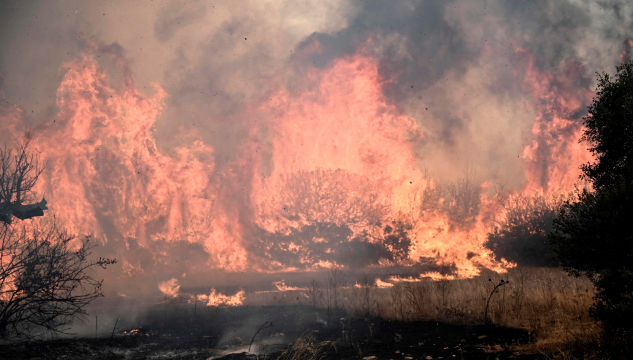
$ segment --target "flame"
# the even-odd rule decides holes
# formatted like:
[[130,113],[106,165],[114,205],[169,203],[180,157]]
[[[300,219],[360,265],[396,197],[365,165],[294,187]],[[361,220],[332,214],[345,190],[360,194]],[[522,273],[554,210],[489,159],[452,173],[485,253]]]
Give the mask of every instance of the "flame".
[[379,288],[387,288],[395,286],[392,283],[384,282],[378,278],[377,278],[375,282],[376,286]]
[[[210,257],[203,267],[234,271],[302,271],[335,267],[357,261],[362,266],[429,264],[435,267],[421,276],[436,279],[475,277],[484,267],[501,273],[514,264],[495,260],[483,245],[495,218],[503,215],[503,209],[483,190],[489,183],[481,183],[478,211],[469,222],[458,222],[436,204],[447,201],[427,196],[438,186],[421,169],[423,165],[414,150],[424,137],[417,123],[387,99],[382,88],[390,82],[379,75],[379,61],[361,52],[333,61],[327,68],[307,68],[301,86],[291,91],[282,85],[264,100],[247,107],[244,123],[250,132],[237,157],[220,166],[213,147],[201,140],[195,132],[180,136],[188,145],[164,152],[157,146],[152,129],[168,95],[158,84],[150,96],[139,91],[122,56],[103,51],[104,57],[114,62],[121,75],[118,84],[113,82],[90,53],[63,66],[64,75],[57,93],[58,114],[53,122],[41,123],[34,129],[36,146],[50,166],[38,185],[38,192],[49,198],[51,211],[73,233],[93,233],[105,242],[118,241],[131,249],[132,239],[145,249],[157,242],[181,242],[202,245]],[[537,114],[532,130],[534,139],[522,152],[528,182],[522,193],[550,193],[572,189],[579,177],[578,165],[591,160],[590,153],[577,140],[583,131],[581,116],[593,93],[572,81],[587,72],[578,62],[568,62],[561,77],[539,69],[535,58],[522,48],[516,51],[516,67],[526,89],[532,96]],[[19,108],[1,104],[0,123],[9,134],[24,131],[24,116]],[[202,298],[211,306],[241,304],[245,296],[243,290],[230,297],[213,290]],[[125,275],[130,276],[145,274],[144,264],[119,249]],[[158,285],[164,295],[175,296],[180,289],[175,278]],[[280,291],[299,290],[282,282],[273,283]],[[153,260],[169,258],[171,253],[154,251]],[[365,264],[359,249],[375,257]],[[391,284],[377,280],[377,287]]]
[[442,274],[438,272],[429,272],[424,274],[424,277],[428,278],[433,281],[448,280],[454,280],[456,277],[452,275]]
[[393,283],[402,282],[418,282],[422,281],[421,277],[413,277],[411,276],[407,277],[391,276],[388,280]]
[[625,48],[620,55],[620,60],[619,65],[623,65],[628,61],[630,60],[631,53],[631,49],[633,49],[633,39],[628,39],[625,43]]
[[[414,262],[432,259],[438,264],[455,267],[459,276],[468,277],[476,275],[482,266],[501,271],[512,265],[494,262],[482,244],[487,237],[485,210],[473,230],[461,231],[441,212],[421,214],[424,203],[424,191],[434,186],[417,166],[413,148],[422,137],[422,133],[414,120],[403,114],[386,100],[382,90],[383,80],[379,78],[377,61],[361,54],[337,60],[329,69],[309,71],[307,78],[312,87],[298,95],[290,95],[285,88],[275,93],[263,107],[266,112],[273,114],[268,130],[273,140],[271,152],[274,163],[271,173],[254,186],[253,202],[258,205],[258,225],[270,232],[296,235],[305,224],[331,223],[335,225],[346,224],[355,236],[368,233],[369,243],[381,243],[380,232],[382,224],[401,221],[412,224],[410,252],[395,261]],[[302,255],[297,264],[312,264],[323,260],[315,249],[314,242],[321,243],[322,237],[316,236],[303,243],[282,240],[279,235],[268,248],[281,247]],[[323,248],[323,253],[334,253],[333,248]],[[484,203],[492,203],[484,198]]]
[[243,290],[238,291],[236,294],[231,296],[222,294],[217,292],[213,287],[209,295],[198,295],[197,298],[200,301],[206,302],[208,306],[237,306],[242,305],[245,298],[245,291]]
[[[135,87],[131,75],[121,59],[116,59],[124,78],[119,87],[114,86],[93,57],[87,55],[82,58],[64,65],[66,72],[57,93],[57,104],[60,111],[54,122],[41,125],[36,145],[51,169],[39,183],[39,192],[49,195],[55,215],[74,233],[92,233],[106,241],[110,238],[136,239],[142,245],[155,240],[180,241],[202,244],[211,255],[210,265],[230,270],[246,268],[246,252],[240,243],[239,229],[228,230],[230,212],[217,207],[230,202],[218,202],[218,184],[213,182],[216,176],[212,147],[195,138],[190,147],[177,148],[171,156],[163,153],[158,149],[152,134],[152,128],[157,117],[161,113],[166,93],[158,84],[154,86],[154,95],[150,97],[144,95]],[[136,264],[127,264],[132,270]]]
[[558,76],[539,70],[533,56],[523,49],[517,49],[517,58],[524,72],[524,88],[532,95],[537,116],[531,129],[535,139],[524,150],[522,156],[525,161],[528,184],[524,190],[528,193],[541,192],[550,193],[571,191],[578,183],[580,172],[579,166],[594,159],[587,149],[587,145],[578,142],[584,130],[582,117],[586,112],[586,106],[590,103],[594,93],[584,86],[579,86],[573,81],[585,75],[586,69],[578,62],[568,62],[563,69],[563,76]]
[[178,296],[180,289],[180,285],[178,285],[178,280],[175,278],[171,278],[173,279],[159,283],[158,287],[161,292],[167,297],[169,297],[174,298]]
[[307,288],[293,287],[295,286],[286,285],[284,280],[282,278],[282,280],[275,282],[271,284],[276,287],[278,291],[284,292],[285,291],[303,291],[307,290]]
[[276,224],[270,224],[270,214],[282,210],[273,208],[266,201],[276,196],[287,184],[288,180],[297,174],[319,172],[325,169],[334,172],[325,176],[339,175],[340,179],[324,179],[325,185],[335,192],[352,192],[336,195],[347,197],[326,199],[326,204],[305,204],[309,206],[324,206],[329,208],[318,209],[320,213],[313,221],[325,220],[337,222],[359,216],[356,212],[337,212],[332,208],[337,204],[345,204],[344,209],[354,196],[355,191],[370,197],[369,207],[388,205],[396,212],[407,208],[410,204],[410,192],[426,188],[426,179],[416,168],[416,159],[410,148],[423,136],[414,120],[402,114],[392,105],[388,104],[383,94],[376,61],[366,56],[358,55],[339,60],[331,67],[322,71],[314,70],[306,75],[309,82],[317,83],[314,89],[307,90],[298,96],[291,96],[285,88],[274,94],[269,102],[262,106],[265,111],[274,115],[269,124],[271,136],[274,142],[271,152],[274,160],[274,167],[271,174],[263,179],[260,192],[254,192],[254,202],[264,208],[258,220],[264,228],[274,230]]

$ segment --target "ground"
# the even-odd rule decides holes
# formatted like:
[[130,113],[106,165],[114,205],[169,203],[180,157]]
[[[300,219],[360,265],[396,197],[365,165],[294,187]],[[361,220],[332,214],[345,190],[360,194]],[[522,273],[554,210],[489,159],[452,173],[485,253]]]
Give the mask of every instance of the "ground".
[[[533,341],[525,330],[483,325],[466,326],[432,321],[406,322],[402,321],[387,321],[379,318],[351,315],[343,311],[331,312],[304,306],[269,306],[261,307],[247,306],[219,309],[213,314],[205,316],[160,319],[154,314],[153,321],[146,320],[147,327],[132,329],[117,329],[113,335],[96,338],[84,337],[57,339],[0,345],[0,359],[231,359],[307,359],[321,357],[331,359],[500,359],[542,359],[544,355],[515,353],[516,345]],[[273,325],[260,331],[254,339],[250,355],[247,350],[255,333],[266,321],[272,321]]]

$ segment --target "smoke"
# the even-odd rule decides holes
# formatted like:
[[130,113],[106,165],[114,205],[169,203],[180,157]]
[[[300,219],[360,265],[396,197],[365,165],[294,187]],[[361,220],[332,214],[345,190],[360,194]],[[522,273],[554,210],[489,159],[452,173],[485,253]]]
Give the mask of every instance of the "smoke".
[[[37,148],[49,162],[50,170],[38,189],[50,200],[51,212],[75,233],[92,233],[103,242],[102,252],[121,259],[118,277],[152,276],[147,291],[158,291],[158,284],[173,279],[184,286],[192,274],[212,269],[227,271],[317,270],[340,264],[359,267],[428,262],[451,269],[458,276],[473,276],[483,266],[501,271],[509,265],[493,259],[483,245],[495,216],[504,216],[491,196],[502,188],[524,193],[569,191],[578,180],[578,165],[591,160],[585,145],[577,143],[595,83],[591,73],[608,71],[629,57],[633,10],[627,2],[552,1],[499,3],[484,1],[411,1],[394,3],[357,1],[284,2],[280,1],[181,2],[173,1],[88,3],[80,1],[5,2],[0,10],[0,109],[1,141],[11,143],[29,128],[37,138]],[[461,194],[443,192],[470,170],[477,183],[469,194],[477,194],[476,208],[457,209]]]

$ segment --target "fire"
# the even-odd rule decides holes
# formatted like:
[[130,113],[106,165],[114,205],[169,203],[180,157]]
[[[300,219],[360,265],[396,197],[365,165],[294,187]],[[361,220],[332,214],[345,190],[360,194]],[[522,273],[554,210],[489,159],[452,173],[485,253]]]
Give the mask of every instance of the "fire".
[[[142,245],[155,240],[180,241],[202,244],[212,256],[210,263],[228,270],[244,269],[247,255],[240,242],[239,231],[233,223],[233,231],[226,231],[230,213],[219,207],[215,168],[212,147],[195,138],[190,147],[176,149],[173,155],[164,154],[157,147],[152,134],[152,128],[157,117],[161,112],[166,94],[160,86],[155,85],[154,95],[149,97],[141,93],[135,86],[124,61],[113,55],[124,78],[119,87],[115,87],[93,58],[88,56],[64,65],[65,74],[57,93],[57,104],[60,110],[54,122],[42,124],[38,130],[37,147],[49,165],[50,170],[39,184],[39,191],[51,197],[51,208],[59,219],[75,233],[92,233],[106,241],[116,238],[135,239]],[[123,264],[131,269],[138,266],[123,259]]]
[[375,281],[376,286],[379,288],[387,288],[395,286],[391,283],[387,282],[385,282],[377,278]]
[[[295,265],[308,267],[343,250],[322,244],[322,233],[340,237],[342,242],[363,238],[357,246],[385,248],[392,254],[386,263],[408,263],[428,260],[455,268],[460,277],[475,276],[481,266],[501,271],[511,264],[493,262],[482,244],[485,240],[487,220],[485,210],[473,229],[460,230],[441,212],[422,212],[425,205],[424,191],[434,186],[418,167],[413,149],[423,136],[415,121],[398,111],[384,96],[377,62],[370,57],[359,54],[336,61],[330,68],[307,73],[308,82],[314,86],[300,94],[292,96],[282,89],[263,106],[265,111],[274,115],[268,129],[274,142],[271,151],[274,162],[271,173],[254,186],[253,202],[258,204],[258,223],[263,229],[278,234],[266,249],[302,254],[294,257]],[[399,242],[384,225],[405,224],[408,239]],[[315,236],[305,236],[307,231]],[[482,203],[491,203],[485,198]],[[389,244],[388,239],[397,240]]]
[[209,295],[198,295],[197,300],[201,301],[206,302],[206,306],[237,306],[242,305],[245,298],[245,291],[243,290],[238,291],[235,295],[225,295],[216,291],[213,287]]
[[[416,160],[411,147],[423,137],[414,120],[402,114],[392,105],[388,104],[382,91],[377,62],[368,57],[358,55],[339,60],[331,68],[307,74],[308,81],[319,84],[296,97],[281,89],[262,109],[274,115],[270,122],[271,137],[274,141],[271,151],[274,162],[273,172],[262,181],[261,192],[254,192],[254,201],[263,208],[258,220],[264,228],[271,229],[284,224],[270,224],[270,214],[283,209],[270,209],[267,202],[297,176],[320,172],[327,177],[339,174],[339,178],[325,179],[323,185],[332,187],[336,195],[328,196],[344,196],[348,199],[330,198],[323,204],[307,206],[329,206],[330,209],[319,209],[321,214],[314,217],[314,221],[326,220],[335,222],[352,218],[359,214],[342,212],[338,214],[332,207],[339,203],[346,205],[354,199],[354,191],[367,195],[370,208],[389,206],[392,212],[402,211],[412,205],[410,197],[412,192],[423,190],[428,184],[422,173],[416,170]],[[323,174],[324,170],[335,172],[330,174]],[[341,191],[353,193],[336,194]],[[295,203],[290,206],[301,206]]]
[[[146,268],[141,261],[125,253],[133,241],[148,250],[157,242],[199,244],[210,256],[202,268],[229,271],[305,271],[341,266],[356,267],[425,264],[435,267],[421,276],[435,280],[476,276],[483,267],[502,272],[514,264],[494,260],[484,245],[493,220],[504,212],[485,190],[487,183],[477,184],[477,210],[468,221],[458,221],[439,206],[449,200],[429,196],[439,187],[423,170],[424,165],[414,151],[424,137],[416,120],[401,112],[384,94],[383,87],[390,81],[380,77],[378,61],[361,51],[333,62],[325,69],[307,69],[301,87],[292,91],[281,85],[262,102],[247,106],[244,123],[249,129],[249,137],[236,158],[219,165],[213,146],[204,142],[195,132],[183,136],[189,145],[163,152],[157,145],[152,129],[168,95],[158,84],[148,96],[137,89],[124,58],[106,51],[104,56],[116,64],[122,80],[115,85],[90,53],[63,66],[64,75],[56,95],[59,112],[53,122],[39,124],[34,130],[37,148],[50,168],[41,179],[38,191],[49,199],[51,211],[73,233],[92,233],[104,242],[121,241],[118,256],[128,277],[145,273]],[[569,80],[584,75],[585,69],[576,62],[566,65],[563,78],[540,70],[531,54],[519,49],[516,55],[517,74],[521,72],[525,90],[532,95],[537,116],[532,131],[535,140],[523,150],[527,179],[523,193],[567,191],[578,181],[578,165],[591,160],[589,152],[577,140],[582,132],[581,112],[590,101],[593,93]],[[25,119],[20,109],[2,104],[0,123],[11,133],[23,131]],[[212,291],[201,298],[210,306],[242,304],[244,290],[230,296]],[[158,285],[165,296],[176,297],[180,288],[175,278]],[[162,269],[172,254],[156,251],[151,257]],[[301,290],[281,282],[272,284],[280,291]],[[377,286],[391,286],[377,279]]]
[[393,283],[400,282],[418,282],[422,281],[421,277],[414,277],[410,276],[408,277],[390,276],[388,280]]
[[306,288],[294,287],[295,286],[286,285],[284,280],[282,278],[282,280],[275,282],[273,282],[273,287],[274,285],[277,289],[277,290],[282,292],[287,291],[303,291],[307,290]]
[[438,272],[430,272],[423,275],[433,281],[448,280],[454,280],[455,278],[455,276],[451,275],[442,274]]
[[619,65],[623,65],[628,61],[630,60],[631,53],[631,49],[633,49],[633,39],[628,39],[625,43],[625,48],[620,55],[620,60]]
[[161,292],[167,297],[174,298],[178,296],[180,289],[180,285],[178,285],[178,280],[174,278],[173,277],[172,279],[159,283],[158,287]]
[[526,173],[528,180],[528,184],[524,190],[527,194],[541,191],[545,193],[555,193],[561,191],[571,191],[578,182],[580,173],[579,166],[593,160],[591,153],[587,150],[587,144],[577,142],[583,133],[582,117],[594,94],[588,89],[571,81],[585,75],[586,69],[580,64],[576,62],[568,62],[563,69],[564,75],[559,77],[539,70],[535,63],[534,57],[525,50],[517,49],[517,59],[522,65],[524,73],[524,87],[532,96],[534,100],[534,107],[538,114],[532,129],[534,140],[524,150],[522,156],[525,160]]

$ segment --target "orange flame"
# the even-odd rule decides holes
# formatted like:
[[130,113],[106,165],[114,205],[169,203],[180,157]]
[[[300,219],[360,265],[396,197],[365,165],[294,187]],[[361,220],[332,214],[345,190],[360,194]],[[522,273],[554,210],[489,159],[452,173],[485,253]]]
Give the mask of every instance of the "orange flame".
[[302,288],[288,285],[286,285],[284,280],[282,278],[282,280],[275,282],[273,282],[273,287],[274,285],[277,289],[277,290],[282,292],[287,291],[302,291],[307,290],[306,288]]
[[206,302],[208,306],[237,306],[242,305],[245,298],[245,294],[244,290],[239,290],[236,294],[231,296],[222,294],[217,292],[213,287],[209,295],[198,295],[197,298],[200,301]]
[[[142,244],[152,240],[185,241],[205,245],[211,257],[210,265],[231,270],[246,268],[246,252],[240,243],[239,228],[228,232],[229,213],[219,207],[217,184],[213,184],[214,172],[213,148],[196,139],[189,148],[178,148],[171,157],[158,150],[152,134],[152,127],[162,108],[166,93],[156,84],[153,97],[146,97],[137,90],[127,69],[121,65],[124,80],[119,88],[114,86],[91,56],[64,65],[66,71],[57,94],[57,104],[60,110],[55,122],[42,125],[38,131],[42,133],[36,144],[49,164],[49,171],[39,184],[39,191],[51,199],[51,209],[71,231],[78,233],[92,233],[107,241],[108,237],[135,238]],[[133,268],[135,264],[127,264],[128,268]]]
[[395,286],[392,283],[384,282],[381,280],[377,278],[375,282],[376,286],[379,288],[387,288]]
[[180,289],[180,285],[178,285],[178,283],[177,279],[173,278],[169,280],[159,283],[158,287],[159,289],[165,296],[173,298],[177,297],[179,293]]
[[633,39],[628,39],[625,43],[625,48],[620,55],[620,60],[619,65],[623,65],[628,61],[630,60],[631,53],[631,49],[633,49]]
[[[423,192],[432,184],[418,167],[412,147],[421,139],[422,134],[414,120],[400,112],[384,98],[377,61],[361,54],[338,60],[326,70],[314,70],[307,75],[311,88],[297,95],[291,95],[285,90],[279,90],[264,106],[264,110],[274,115],[268,130],[274,142],[271,150],[274,162],[271,174],[254,186],[253,201],[259,207],[258,224],[264,229],[285,233],[306,223],[330,222],[348,224],[355,234],[363,232],[372,234],[375,239],[380,228],[376,225],[401,220],[415,225],[411,231],[412,247],[407,259],[414,262],[429,258],[442,265],[455,266],[459,276],[475,276],[482,265],[500,271],[511,265],[506,263],[496,263],[482,245],[486,237],[486,223],[483,215],[473,231],[460,231],[452,226],[443,213],[420,214],[424,203]],[[295,243],[287,243],[287,247],[308,255],[309,250]],[[312,263],[309,259],[303,258],[301,263]]]
[[525,160],[528,184],[524,190],[528,193],[533,193],[539,191],[550,193],[572,190],[579,180],[580,171],[579,166],[592,160],[592,155],[587,149],[587,145],[578,142],[584,129],[582,120],[582,116],[586,113],[586,106],[591,103],[593,92],[584,87],[571,82],[585,74],[586,70],[583,66],[576,62],[567,63],[564,68],[564,76],[560,77],[539,70],[532,55],[523,49],[517,49],[517,55],[519,62],[523,63],[525,88],[533,97],[537,115],[532,130],[534,141],[524,149],[522,156]]

